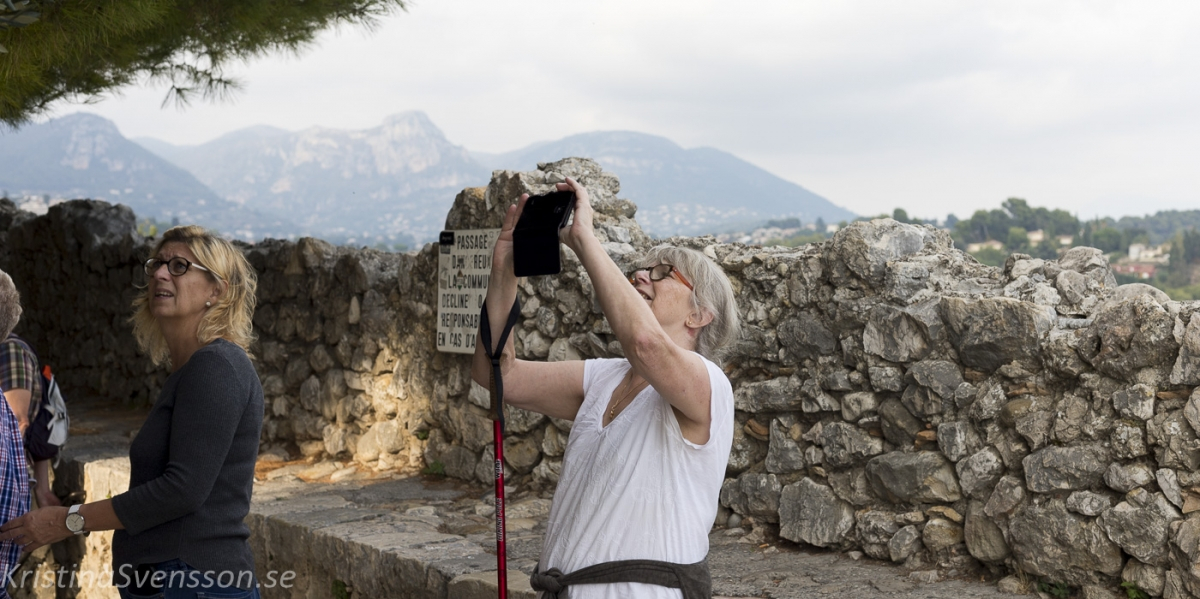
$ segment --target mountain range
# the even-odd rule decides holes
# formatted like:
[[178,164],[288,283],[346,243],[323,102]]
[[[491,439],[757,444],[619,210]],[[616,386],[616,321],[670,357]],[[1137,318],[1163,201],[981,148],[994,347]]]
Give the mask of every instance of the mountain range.
[[162,220],[191,220],[246,239],[316,235],[337,243],[406,245],[435,239],[456,193],[465,187],[486,185],[493,169],[532,170],[537,164],[575,155],[593,158],[621,179],[622,196],[638,204],[637,221],[654,236],[713,233],[757,226],[768,219],[793,215],[808,223],[820,218],[831,223],[855,218],[854,214],[807,190],[725,152],[709,148],[685,149],[665,138],[634,132],[589,132],[500,154],[473,153],[450,142],[423,112],[406,112],[389,117],[377,128],[350,131],[315,127],[295,132],[264,126],[241,129],[200,145],[178,146],[153,138],[124,139],[110,121],[82,112],[0,135],[1,188],[12,194],[92,197],[129,204],[139,216]]
[[226,200],[188,172],[122,136],[113,123],[95,115],[77,113],[0,135],[0,188],[6,196],[48,196],[61,199],[89,198],[127,204],[140,216],[149,216],[162,221],[197,222],[245,238],[284,234],[297,228],[288,218],[266,215],[258,211]]

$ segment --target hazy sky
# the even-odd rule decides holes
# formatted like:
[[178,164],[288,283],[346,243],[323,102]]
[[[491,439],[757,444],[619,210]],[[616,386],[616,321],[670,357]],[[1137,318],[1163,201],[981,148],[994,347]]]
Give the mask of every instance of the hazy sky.
[[[423,109],[452,142],[477,151],[499,152],[590,130],[632,130],[665,136],[685,147],[710,146],[731,152],[863,215],[904,207],[913,215],[942,218],[950,211],[961,217],[1014,196],[1088,217],[1200,208],[1195,191],[1200,181],[1200,2],[1023,1],[991,2],[753,0],[746,2],[699,0],[609,0],[605,2],[457,0],[419,0],[370,31],[349,28],[327,34],[300,56],[262,59],[233,71],[246,85],[232,102],[161,108],[163,88],[127,89],[123,96],[83,108],[113,119],[127,137],[152,136],[175,143],[198,143],[249,125],[268,124],[292,130],[310,127],[371,128],[391,113]],[[77,105],[60,105],[56,115],[82,109]]]

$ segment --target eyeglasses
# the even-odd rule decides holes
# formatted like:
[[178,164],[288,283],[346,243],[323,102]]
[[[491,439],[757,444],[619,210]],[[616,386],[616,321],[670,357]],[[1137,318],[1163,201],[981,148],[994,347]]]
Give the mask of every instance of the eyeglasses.
[[640,268],[629,271],[626,275],[630,283],[636,285],[637,283],[637,274],[642,271],[647,271],[650,281],[659,281],[669,276],[673,276],[683,284],[690,290],[694,290],[693,286],[682,273],[677,270],[674,265],[668,264],[659,264],[651,266]]
[[166,260],[155,258],[151,258],[144,263],[144,269],[147,276],[152,277],[163,264],[167,265],[168,272],[173,276],[177,277],[182,276],[187,273],[188,269],[193,267],[200,270],[211,274],[219,279],[220,276],[199,264],[193,263],[182,257],[177,256]]

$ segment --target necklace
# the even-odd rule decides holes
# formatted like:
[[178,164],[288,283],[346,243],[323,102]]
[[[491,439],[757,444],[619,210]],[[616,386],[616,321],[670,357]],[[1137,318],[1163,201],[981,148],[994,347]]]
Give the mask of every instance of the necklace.
[[[624,404],[626,400],[628,400],[635,395],[634,391],[633,380],[634,376],[631,371],[629,380],[626,386],[626,390],[621,398],[613,404],[608,413],[610,423],[615,417],[617,408]],[[644,382],[637,385],[639,393],[643,386]]]

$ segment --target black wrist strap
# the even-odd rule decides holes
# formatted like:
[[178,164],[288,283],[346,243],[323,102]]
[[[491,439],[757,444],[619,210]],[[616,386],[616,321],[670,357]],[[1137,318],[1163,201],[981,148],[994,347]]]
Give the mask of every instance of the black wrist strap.
[[503,387],[501,369],[501,356],[510,334],[520,315],[520,303],[518,298],[514,302],[507,321],[497,344],[493,345],[491,337],[491,329],[486,301],[481,309],[480,340],[483,344],[485,354],[491,362],[491,373],[489,379],[489,389],[491,401],[492,419],[498,421],[503,429],[504,423],[503,398]]

